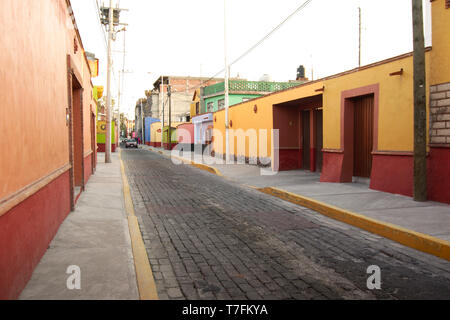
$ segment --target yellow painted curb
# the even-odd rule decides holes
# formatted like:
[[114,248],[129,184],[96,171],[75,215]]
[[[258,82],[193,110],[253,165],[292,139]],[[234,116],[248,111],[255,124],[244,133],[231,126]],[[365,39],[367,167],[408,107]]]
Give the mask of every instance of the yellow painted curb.
[[287,191],[272,187],[257,188],[259,191],[305,207],[311,209],[329,217],[392,240],[404,245],[436,256],[450,261],[450,242],[404,228],[399,226],[374,219],[343,209],[330,205],[321,202],[310,198],[291,193]]
[[133,254],[136,272],[137,283],[141,300],[159,300],[156,287],[151,268],[144,243],[142,239],[137,218],[138,217],[129,215],[128,220],[129,227],[132,244]]
[[[171,156],[185,163],[189,164],[198,168],[209,172],[219,176],[223,177],[223,174],[218,169],[211,166],[195,162],[191,160],[176,156]],[[164,155],[162,151],[157,151],[159,154]],[[155,152],[154,150],[148,149],[149,150]]]
[[204,164],[200,164],[193,161],[190,162],[191,165],[203,170],[207,171],[214,174],[222,177],[223,176],[221,172],[216,168]]
[[129,230],[131,239],[137,282],[140,298],[142,300],[159,300],[155,283],[146,250],[140,230],[138,221],[134,211],[134,207],[132,201],[129,184],[125,172],[123,162],[121,158],[121,151],[119,151],[119,155],[121,166],[121,171],[123,182],[123,188],[125,208],[127,214]]

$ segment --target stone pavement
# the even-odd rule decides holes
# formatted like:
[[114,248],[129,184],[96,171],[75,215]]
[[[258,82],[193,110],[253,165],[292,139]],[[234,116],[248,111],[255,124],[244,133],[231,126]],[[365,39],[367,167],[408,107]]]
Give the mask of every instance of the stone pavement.
[[[261,175],[261,169],[257,166],[242,164],[208,164],[218,169],[225,177],[241,184],[260,188],[267,187],[276,187],[289,192],[310,198],[375,219],[397,225],[407,229],[426,234],[443,240],[450,241],[450,205],[431,201],[423,202],[416,202],[410,197],[373,190],[369,188],[368,184],[363,182],[345,183],[325,183],[319,182],[320,174],[303,170],[283,171],[279,172],[275,175],[267,176]],[[144,148],[160,152],[162,149],[144,146]],[[182,157],[194,160],[192,154],[188,153]],[[170,152],[163,150],[164,155],[169,156]],[[210,158],[206,159],[212,162]]]
[[[160,298],[165,299],[450,299],[450,262],[446,261],[328,218],[308,209],[284,201],[244,186],[238,182],[217,176],[191,166],[174,164],[165,157],[153,152],[141,149],[127,150],[122,155],[136,211]],[[367,268],[372,265],[380,266],[381,272],[381,290],[371,290],[367,289]]]
[[[85,192],[83,192],[76,205],[76,210],[68,215],[34,272],[31,279],[21,294],[20,299],[43,299],[47,300],[60,299],[92,300],[111,299],[139,299],[127,220],[124,208],[120,164],[118,153],[112,153],[112,164],[104,164],[104,154],[99,153],[96,172],[88,181]],[[81,275],[81,290],[69,290],[65,283],[71,274],[66,274],[67,268],[72,265],[80,267]]]

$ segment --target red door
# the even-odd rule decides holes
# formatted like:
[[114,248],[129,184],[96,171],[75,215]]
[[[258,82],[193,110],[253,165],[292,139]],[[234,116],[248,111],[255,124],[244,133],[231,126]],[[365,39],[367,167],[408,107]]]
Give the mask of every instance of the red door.
[[316,152],[316,170],[319,172],[323,171],[322,170],[323,156],[322,148],[323,150],[323,113],[322,109],[319,110],[315,110],[316,116],[315,130],[316,138],[316,144],[315,148]]
[[310,170],[311,169],[310,162],[310,146],[311,148],[310,139],[310,110],[309,110],[302,111],[301,117],[302,119],[302,153],[303,151],[302,158],[302,169],[306,170]]

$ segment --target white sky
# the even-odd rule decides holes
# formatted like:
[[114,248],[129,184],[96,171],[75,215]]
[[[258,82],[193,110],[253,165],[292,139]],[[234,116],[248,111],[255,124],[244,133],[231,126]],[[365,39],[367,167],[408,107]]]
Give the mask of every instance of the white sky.
[[[358,6],[362,7],[362,65],[374,62],[412,51],[412,29],[411,0],[313,0],[306,8],[298,13],[260,46],[243,59],[231,67],[231,76],[239,75],[249,80],[258,80],[264,74],[269,74],[274,81],[286,81],[295,79],[297,67],[302,64],[306,67],[306,74],[311,80],[311,69],[314,68],[314,80],[357,67],[358,61]],[[128,23],[126,35],[126,57],[125,70],[131,72],[125,74],[124,90],[122,94],[121,111],[133,118],[136,99],[144,96],[144,90],[152,88],[155,80],[161,75],[201,76],[210,77],[224,68],[224,28],[222,0],[166,0],[162,1],[134,0],[113,0],[122,7],[130,10],[121,14],[121,22]],[[269,32],[305,1],[303,0],[227,0],[227,30],[229,63],[234,60]],[[95,85],[106,85],[106,42],[97,15],[96,3],[109,5],[109,0],[71,0],[85,50],[96,54],[100,61],[100,77],[92,80]],[[115,52],[114,59],[113,98],[117,99],[119,72],[122,68],[123,53]],[[430,1],[423,0],[425,12],[426,45],[431,45]],[[123,51],[123,31],[114,43],[113,51]]]

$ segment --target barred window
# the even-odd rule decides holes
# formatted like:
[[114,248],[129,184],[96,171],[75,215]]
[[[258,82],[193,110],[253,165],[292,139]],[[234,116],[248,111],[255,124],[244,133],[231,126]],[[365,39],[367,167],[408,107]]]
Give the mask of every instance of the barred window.
[[220,99],[219,101],[218,99],[218,110],[219,110],[223,109],[225,105],[225,101],[224,99]]
[[207,111],[210,112],[213,110],[214,102],[208,102],[207,105]]

